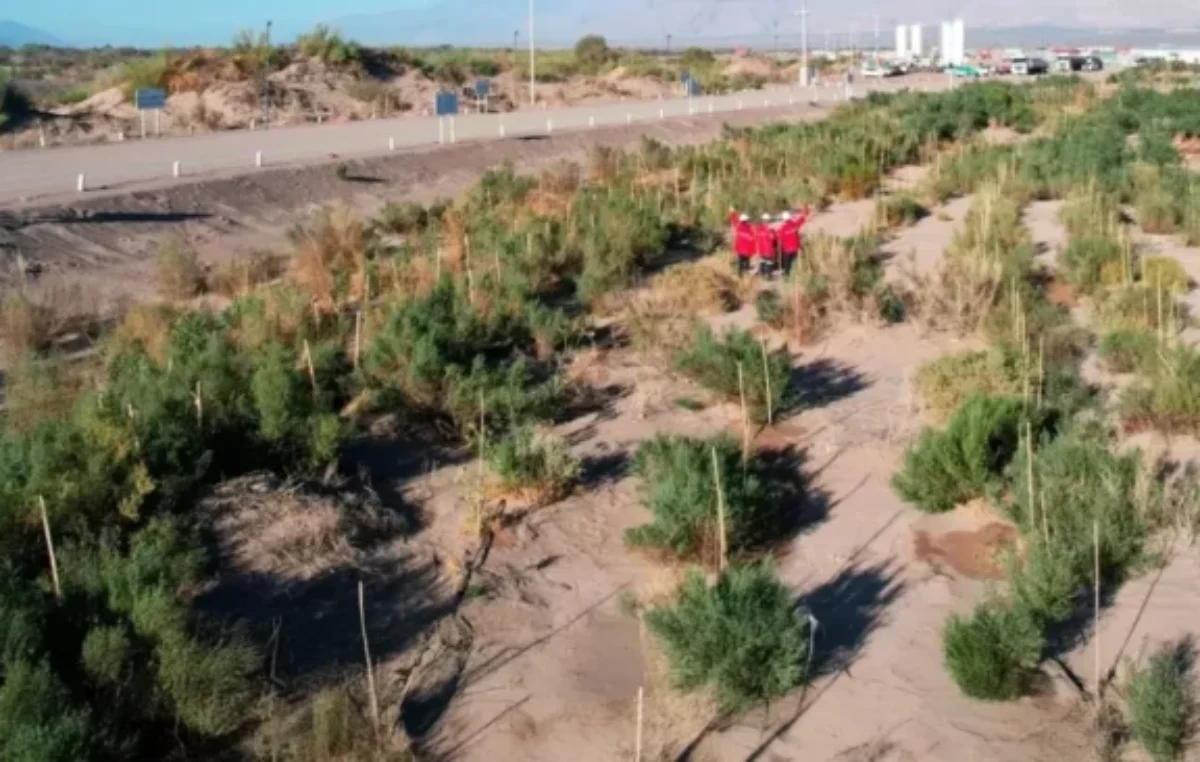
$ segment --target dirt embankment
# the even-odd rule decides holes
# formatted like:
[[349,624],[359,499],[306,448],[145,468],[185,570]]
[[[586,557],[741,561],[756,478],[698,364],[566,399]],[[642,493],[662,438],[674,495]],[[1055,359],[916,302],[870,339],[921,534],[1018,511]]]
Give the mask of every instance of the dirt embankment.
[[84,200],[0,210],[0,290],[22,283],[84,291],[89,297],[88,309],[104,309],[125,298],[146,298],[153,290],[152,254],[168,236],[181,236],[212,262],[279,245],[289,228],[323,204],[342,203],[368,214],[389,200],[427,202],[460,194],[486,170],[511,160],[521,171],[535,171],[563,160],[582,160],[593,146],[631,146],[645,137],[676,145],[719,139],[724,124],[743,126],[774,120],[794,121],[822,117],[828,109],[805,105],[787,109],[748,110],[716,117],[702,116],[656,124],[615,127],[532,138],[517,138],[411,150],[389,156],[349,162],[349,179],[342,179],[330,164],[271,170],[235,177],[219,177],[198,182],[163,181],[125,192],[101,192]]
[[[461,111],[507,112],[529,107],[526,79],[510,69],[489,78],[490,92],[485,102],[474,101],[472,77],[455,86],[408,65],[373,76],[357,70],[330,66],[315,58],[295,60],[261,80],[220,57],[197,56],[189,67],[170,74],[166,88],[170,93],[161,112],[146,116],[147,134],[184,135],[247,128],[264,121],[281,126],[327,121],[349,121],[409,114],[429,116],[438,90],[459,90]],[[113,83],[78,103],[44,108],[27,117],[17,130],[0,136],[0,149],[26,149],[43,145],[65,145],[109,142],[141,135],[143,118],[132,102],[130,85]],[[552,108],[631,100],[677,97],[681,91],[677,79],[639,75],[622,66],[599,76],[574,75],[561,82],[538,84],[538,105]],[[730,61],[722,69],[725,77],[751,77],[764,85],[796,81],[795,68],[780,68],[764,58],[742,58]]]

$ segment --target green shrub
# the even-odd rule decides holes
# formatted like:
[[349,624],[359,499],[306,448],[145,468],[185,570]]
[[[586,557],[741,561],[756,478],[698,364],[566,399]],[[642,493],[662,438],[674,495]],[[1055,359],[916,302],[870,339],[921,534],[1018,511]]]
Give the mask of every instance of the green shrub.
[[1165,645],[1151,655],[1146,665],[1131,674],[1125,687],[1130,727],[1133,735],[1152,758],[1159,762],[1168,762],[1179,757],[1193,728],[1196,707],[1194,683],[1194,645],[1189,637],[1178,643]]
[[597,73],[611,61],[613,55],[608,46],[604,37],[597,35],[588,35],[579,39],[574,48],[574,54],[581,71],[592,74]]
[[1181,295],[1187,293],[1190,289],[1190,279],[1183,265],[1175,257],[1161,256],[1149,256],[1141,258],[1141,281],[1149,288],[1156,290],[1160,289],[1170,295]]
[[743,464],[741,446],[726,435],[704,440],[676,436],[660,435],[640,445],[634,459],[634,472],[639,477],[642,500],[653,516],[651,523],[626,530],[625,541],[632,546],[663,549],[681,558],[700,557],[706,561],[715,557],[719,547],[717,494],[714,479],[714,452],[724,500],[727,543],[731,555],[778,538],[784,530],[794,503],[800,496],[786,493],[788,487],[770,465],[755,456]]
[[1161,343],[1159,337],[1144,331],[1120,330],[1105,335],[1099,340],[1098,353],[1106,368],[1115,373],[1129,373],[1152,368],[1157,359]]
[[910,226],[929,215],[928,209],[910,195],[906,193],[896,193],[877,200],[874,213],[877,226],[884,228],[890,228]]
[[774,327],[779,327],[782,323],[785,312],[779,293],[773,290],[766,290],[758,293],[755,299],[756,314],[759,321]]
[[747,331],[731,330],[722,338],[717,338],[707,324],[697,323],[689,345],[675,356],[675,367],[705,387],[733,401],[740,401],[743,391],[750,418],[757,422],[766,421],[768,401],[773,412],[777,415],[783,405],[791,371],[791,361],[785,349],[767,352],[764,346]]
[[1033,484],[1034,501],[1030,504],[1028,448],[1022,446],[1012,465],[1013,480],[1008,508],[1011,518],[1027,533],[1048,536],[1056,552],[1073,560],[1076,589],[1081,589],[1093,583],[1093,524],[1099,522],[1101,572],[1105,583],[1118,584],[1143,560],[1147,530],[1147,516],[1156,515],[1162,492],[1147,483],[1138,453],[1119,455],[1110,452],[1105,432],[1081,428],[1047,442],[1043,439],[1034,453]]
[[1184,345],[1167,348],[1161,344],[1157,351],[1142,368],[1145,377],[1124,390],[1117,405],[1126,428],[1132,430],[1152,428],[1168,433],[1194,433],[1200,431],[1200,354]]
[[924,404],[936,420],[944,420],[963,405],[968,398],[974,395],[1001,397],[1023,394],[1024,384],[1020,358],[1013,353],[994,349],[981,351],[969,351],[944,355],[922,366],[916,375],[916,386]]
[[893,486],[901,497],[928,512],[944,512],[965,501],[985,495],[989,487],[1000,478],[1017,449],[1023,417],[1023,404],[1019,399],[975,396],[968,399],[950,420],[944,431],[926,429],[919,440],[906,454],[904,468],[893,477]]
[[1125,259],[1123,246],[1115,237],[1101,234],[1094,234],[1084,237],[1072,238],[1062,252],[1060,258],[1061,265],[1066,278],[1083,293],[1090,293],[1102,286],[1119,284],[1123,265]]
[[553,503],[570,493],[579,475],[580,463],[561,439],[538,434],[529,426],[520,426],[487,448],[486,456],[489,466],[505,491],[528,494],[537,505]]
[[73,708],[68,689],[55,675],[46,663],[32,664],[25,660],[7,660],[4,664],[4,679],[0,684],[0,757],[7,760],[36,762],[75,762],[79,760],[101,759],[102,745],[95,736],[100,730],[93,727],[88,712]]
[[810,637],[806,618],[797,610],[791,590],[776,580],[770,563],[733,567],[721,573],[711,589],[701,573],[692,570],[678,589],[673,603],[651,610],[646,616],[647,627],[664,643],[675,686],[688,691],[709,685],[722,710],[732,712],[781,696],[804,680]]
[[1032,671],[1041,659],[1043,640],[1036,622],[1023,608],[1010,606],[997,601],[985,601],[969,617],[951,616],[946,622],[943,633],[944,659],[950,674],[965,696],[987,701],[1009,700],[1023,695],[1028,688]]

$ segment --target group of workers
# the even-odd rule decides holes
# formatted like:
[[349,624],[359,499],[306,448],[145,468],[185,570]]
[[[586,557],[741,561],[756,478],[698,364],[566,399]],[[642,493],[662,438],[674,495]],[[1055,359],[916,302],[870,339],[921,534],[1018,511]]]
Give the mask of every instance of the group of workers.
[[774,269],[789,274],[802,248],[801,230],[811,216],[811,209],[806,207],[795,212],[786,211],[779,215],[777,224],[770,214],[763,214],[759,222],[751,222],[749,215],[731,209],[729,220],[733,231],[734,249],[739,275],[749,273],[754,259],[758,258],[759,274],[768,279]]

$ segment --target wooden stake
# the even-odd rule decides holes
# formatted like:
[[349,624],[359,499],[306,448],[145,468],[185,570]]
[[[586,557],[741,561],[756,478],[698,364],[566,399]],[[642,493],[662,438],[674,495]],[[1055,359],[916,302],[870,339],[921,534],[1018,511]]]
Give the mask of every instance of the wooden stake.
[[310,377],[310,383],[312,391],[312,395],[315,402],[317,395],[317,383],[315,377],[315,370],[311,354],[310,346],[306,338],[303,342],[304,357],[306,364],[308,373]]
[[1095,656],[1095,686],[1096,696],[1099,697],[1101,689],[1101,651],[1099,621],[1100,615],[1100,531],[1098,520],[1094,520],[1093,533],[1094,539],[1094,622]]
[[355,333],[353,356],[353,367],[357,370],[359,367],[361,343],[362,319],[362,313],[361,309],[356,312]]
[[194,404],[196,409],[197,419],[197,424],[199,429],[203,429],[203,411],[201,391],[201,383],[197,380],[196,389],[194,395]]
[[369,649],[369,644],[365,620],[364,590],[363,583],[360,579],[358,585],[358,604],[360,615],[360,625],[363,642],[369,694],[370,709],[375,732],[378,734],[380,726],[378,699],[375,684],[373,666]]
[[1042,527],[1044,539],[1048,546],[1050,537],[1049,535],[1048,518],[1044,491],[1039,493],[1040,497],[1042,522]]
[[1026,420],[1027,458],[1027,472],[1030,528],[1032,529],[1035,525],[1036,519],[1036,505],[1034,499],[1035,490],[1034,485],[1034,465],[1035,449],[1031,423]]
[[637,720],[635,740],[635,762],[641,762],[642,756],[643,716],[644,694],[644,687],[639,687],[638,691],[637,706]]
[[794,269],[793,298],[794,303],[793,307],[794,315],[794,329],[796,336],[797,345],[799,345],[801,338],[801,300],[800,277],[799,269]]
[[1043,401],[1044,388],[1045,384],[1045,370],[1044,351],[1045,337],[1039,335],[1039,353],[1038,376],[1037,401],[1037,408],[1041,409]]
[[712,456],[714,485],[717,499],[719,556],[718,569],[724,571],[727,561],[727,540],[725,518],[725,508],[719,466],[719,460],[717,450],[713,445],[711,452]]
[[761,340],[761,345],[763,362],[767,412],[767,424],[772,426],[773,420],[773,408],[769,361],[765,336]]
[[744,373],[742,363],[737,364],[738,371],[739,387],[741,406],[743,430],[743,446],[742,450],[743,460],[743,464],[748,459],[750,438],[750,429],[744,381]]
[[40,513],[48,555],[53,588],[56,600],[61,604],[62,598],[61,587],[53,541],[44,497],[38,497]]

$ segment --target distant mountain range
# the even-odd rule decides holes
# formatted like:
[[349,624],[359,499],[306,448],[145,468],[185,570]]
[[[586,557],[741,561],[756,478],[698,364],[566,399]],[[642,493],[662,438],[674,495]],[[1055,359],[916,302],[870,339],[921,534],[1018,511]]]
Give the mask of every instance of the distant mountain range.
[[0,20],[0,46],[13,47],[20,47],[26,45],[40,45],[63,46],[67,45],[64,41],[47,32],[17,22]]

